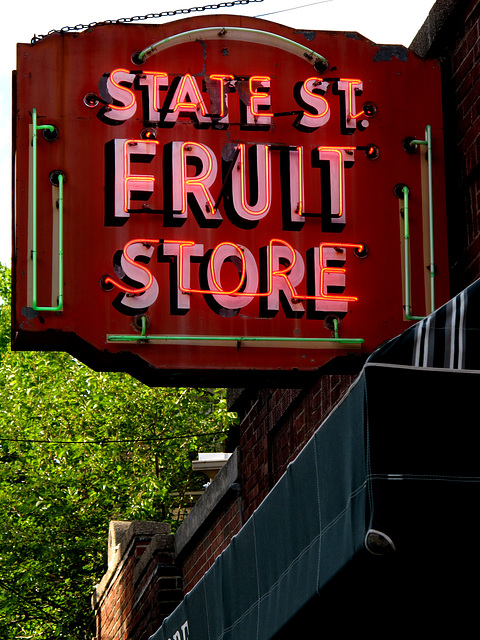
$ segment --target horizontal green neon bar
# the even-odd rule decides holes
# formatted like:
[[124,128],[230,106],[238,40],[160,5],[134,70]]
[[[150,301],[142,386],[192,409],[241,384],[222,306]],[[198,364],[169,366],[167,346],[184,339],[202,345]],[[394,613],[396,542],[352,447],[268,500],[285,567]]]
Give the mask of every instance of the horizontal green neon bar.
[[309,344],[316,345],[329,343],[331,344],[360,345],[364,343],[364,339],[360,338],[305,338],[261,336],[200,336],[176,335],[138,335],[107,335],[107,342],[144,342],[152,341],[177,342],[181,341],[201,343],[211,341],[220,343],[266,343],[266,345],[274,343],[289,343],[293,345],[304,345]]

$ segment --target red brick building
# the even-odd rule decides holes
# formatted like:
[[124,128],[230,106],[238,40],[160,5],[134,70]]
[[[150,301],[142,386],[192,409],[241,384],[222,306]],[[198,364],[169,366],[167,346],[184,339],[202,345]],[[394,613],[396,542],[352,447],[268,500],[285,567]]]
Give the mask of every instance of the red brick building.
[[[391,633],[394,628],[415,635],[469,629],[473,621],[473,592],[470,586],[479,564],[473,527],[480,474],[471,455],[478,444],[474,419],[476,376],[472,371],[480,368],[475,340],[467,344],[469,350],[462,364],[440,366],[435,357],[415,367],[408,358],[418,337],[414,330],[372,359],[384,368],[366,368],[365,383],[356,371],[320,375],[302,389],[229,389],[229,407],[240,415],[240,424],[229,437],[231,456],[174,536],[169,536],[163,525],[144,523],[112,524],[110,566],[94,597],[98,640],[128,640],[205,638],[198,594],[205,598],[203,617],[217,616],[223,620],[208,621],[208,633],[223,629],[218,637],[229,638],[261,638],[302,637],[313,625],[318,633],[332,623],[344,633],[360,629]],[[477,82],[480,72],[480,4],[477,0],[438,1],[410,47],[418,57],[439,59],[442,69],[449,255],[452,299],[480,276],[480,95]],[[276,560],[282,541],[286,550],[304,532],[302,518],[294,510],[308,492],[309,455],[314,456],[334,487],[338,465],[349,475],[349,454],[354,468],[359,450],[350,451],[348,431],[344,434],[345,458],[340,444],[330,440],[329,418],[339,433],[353,416],[368,425],[353,448],[368,442],[366,482],[345,501],[349,524],[335,534],[346,553],[328,552],[328,579],[319,576],[313,593],[300,597],[313,565],[309,553],[318,542],[314,534],[286,568]],[[367,527],[372,536],[361,543],[345,529],[355,530],[359,516],[352,505],[363,490],[368,509]],[[423,325],[442,340],[457,307],[450,305],[445,322],[440,312]],[[268,558],[255,558],[258,581],[250,583],[250,559],[244,554],[247,547]],[[273,573],[271,586],[260,595],[262,576],[259,566]],[[321,460],[322,449],[336,451],[340,458]],[[472,336],[480,328],[473,318],[464,335]],[[245,608],[229,617],[228,608],[237,610],[234,592]],[[162,621],[186,595],[181,605],[161,628]],[[258,597],[249,603],[248,590],[258,589]],[[317,503],[312,491],[310,510]],[[125,529],[122,539],[117,539],[119,528]],[[330,534],[340,515],[325,532]],[[463,314],[462,297],[457,312]],[[317,480],[317,493],[323,485]]]

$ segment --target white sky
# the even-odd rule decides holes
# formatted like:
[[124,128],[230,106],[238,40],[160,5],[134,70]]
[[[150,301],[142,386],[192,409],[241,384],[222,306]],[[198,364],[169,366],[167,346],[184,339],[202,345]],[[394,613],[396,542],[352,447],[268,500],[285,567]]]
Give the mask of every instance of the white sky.
[[[127,18],[165,11],[214,4],[215,0],[204,1],[198,0],[134,0],[120,0],[108,3],[90,0],[71,2],[63,0],[24,0],[18,7],[15,20],[2,20],[0,24],[0,49],[1,53],[0,88],[0,189],[6,196],[0,209],[0,262],[9,264],[11,248],[11,72],[16,66],[16,42],[28,43],[35,34],[45,34],[53,29],[121,18]],[[310,0],[264,0],[225,9],[220,12],[260,17],[297,28],[317,30],[357,31],[374,42],[384,44],[400,44],[408,46],[423,23],[435,0],[404,0],[397,2],[386,0],[325,0],[318,2]],[[204,15],[218,13],[214,11],[205,11]],[[167,18],[152,22],[167,22]],[[170,19],[179,19],[180,15]]]

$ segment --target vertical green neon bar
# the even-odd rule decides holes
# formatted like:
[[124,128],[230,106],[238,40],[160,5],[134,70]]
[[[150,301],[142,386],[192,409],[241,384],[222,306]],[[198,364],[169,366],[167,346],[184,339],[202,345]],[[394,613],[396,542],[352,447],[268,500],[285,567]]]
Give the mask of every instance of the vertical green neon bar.
[[38,252],[37,241],[37,217],[38,213],[37,206],[37,131],[46,129],[53,132],[56,128],[52,125],[37,125],[37,113],[35,107],[32,111],[32,126],[33,130],[32,145],[32,244],[32,308],[37,311],[61,311],[63,307],[63,193],[64,177],[62,173],[58,173],[58,188],[59,192],[58,201],[58,242],[59,246],[58,255],[58,291],[57,306],[39,306],[37,299],[38,278],[37,259]]
[[429,220],[429,241],[430,261],[429,265],[430,277],[430,312],[435,311],[435,270],[434,247],[434,224],[433,201],[433,180],[432,157],[432,144],[431,125],[427,125],[425,129],[425,140],[412,140],[410,144],[413,145],[423,145],[427,146],[428,180],[429,208],[428,218]]
[[434,255],[433,208],[433,182],[432,171],[433,173],[432,164],[432,149],[431,126],[427,124],[426,131],[427,150],[428,158],[428,175],[429,197],[429,220],[430,242],[430,284],[431,306],[431,312],[435,311],[435,268]]
[[415,316],[411,315],[411,305],[410,278],[411,278],[409,261],[410,257],[410,243],[409,220],[409,188],[405,185],[402,190],[404,199],[404,255],[405,267],[404,271],[405,277],[405,317],[409,320],[419,320],[423,319],[423,316]]

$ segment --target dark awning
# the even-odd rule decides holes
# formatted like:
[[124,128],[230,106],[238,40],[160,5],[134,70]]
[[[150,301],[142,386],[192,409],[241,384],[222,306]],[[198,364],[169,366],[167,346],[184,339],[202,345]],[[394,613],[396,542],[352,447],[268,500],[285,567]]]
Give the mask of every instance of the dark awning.
[[[478,570],[478,550],[457,544],[460,533],[476,527],[480,480],[478,408],[479,369],[480,288],[477,284],[373,354],[350,391],[319,429],[222,555],[150,640],[264,640],[291,637],[313,619],[333,622],[355,608],[362,620],[372,603],[382,604],[368,624],[383,626],[384,615],[397,615],[398,599],[415,595],[424,617],[431,611],[422,594],[435,594],[435,625],[442,626],[446,612],[467,602],[465,574]],[[368,530],[383,532],[396,548],[391,565],[374,565],[363,543]],[[341,621],[343,629],[356,628],[356,622]],[[395,624],[408,626],[406,617]]]
[[378,349],[368,360],[372,363],[384,363],[418,367],[454,370],[480,370],[480,280],[478,280],[436,311],[411,327],[399,336]]
[[237,639],[269,639],[330,580],[355,554],[362,546],[365,532],[366,476],[362,419],[363,379],[350,390],[349,395],[313,437],[281,479],[224,552],[152,638],[156,640],[183,639],[181,628],[188,620],[189,640]]

